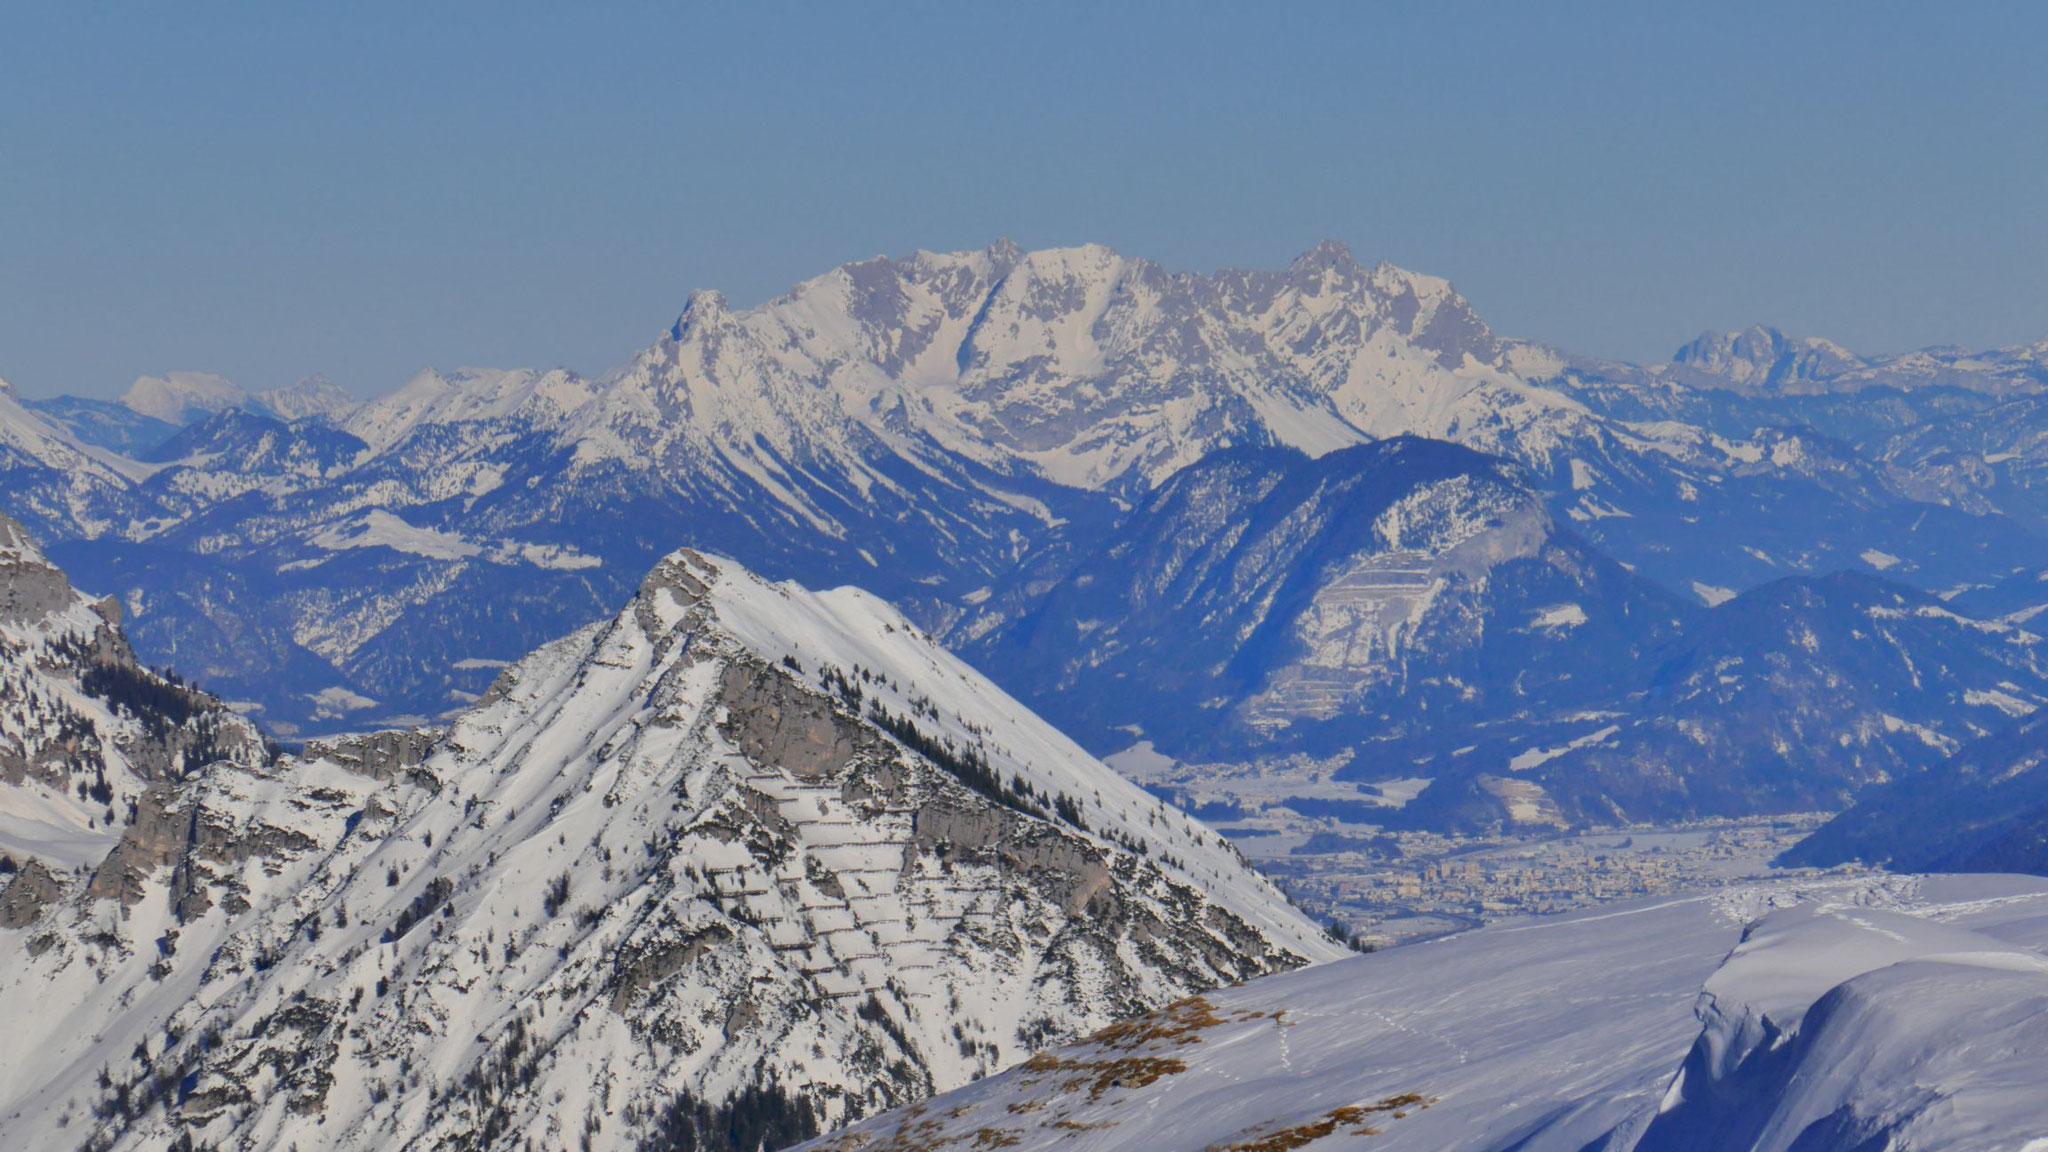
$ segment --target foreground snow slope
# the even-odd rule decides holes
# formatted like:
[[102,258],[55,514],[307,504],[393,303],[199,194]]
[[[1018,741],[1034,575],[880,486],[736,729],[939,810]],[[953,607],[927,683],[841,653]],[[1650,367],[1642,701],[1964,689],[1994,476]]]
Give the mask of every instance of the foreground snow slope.
[[389,733],[312,747],[302,762],[213,769],[145,806],[108,857],[25,923],[0,925],[0,1147],[164,1148],[177,1140],[261,1148],[744,1147],[799,1138],[1016,1063],[1035,1050],[1191,993],[1340,953],[1214,834],[1169,810],[1086,755],[865,593],[771,585],[727,562],[682,551],[656,567],[626,610],[518,662],[446,734]]
[[806,1145],[815,1152],[974,1148],[1269,1152],[1291,1149],[1539,1150],[1716,1149],[2034,1148],[2048,1131],[2048,1035],[2039,1027],[2048,998],[2048,881],[2014,877],[1883,877],[1749,887],[1550,919],[1508,923],[1191,999],[957,1092]]

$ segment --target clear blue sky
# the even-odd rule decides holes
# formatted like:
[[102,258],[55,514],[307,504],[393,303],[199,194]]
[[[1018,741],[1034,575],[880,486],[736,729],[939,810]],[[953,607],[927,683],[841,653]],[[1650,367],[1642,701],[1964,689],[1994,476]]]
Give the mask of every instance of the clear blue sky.
[[382,392],[425,364],[609,366],[657,335],[696,286],[751,304],[838,263],[884,252],[979,247],[1004,234],[1030,247],[1097,241],[1183,269],[1278,265],[1328,235],[1375,259],[1451,277],[1498,329],[1594,354],[1659,359],[1703,328],[1769,322],[1876,352],[1948,341],[1982,346],[2048,338],[2048,5],[1668,4],[1236,4],[1212,5],[724,5],[25,4],[12,6],[0,45],[0,373],[29,393],[114,394],[141,372],[212,370],[259,389],[318,371],[361,393]]

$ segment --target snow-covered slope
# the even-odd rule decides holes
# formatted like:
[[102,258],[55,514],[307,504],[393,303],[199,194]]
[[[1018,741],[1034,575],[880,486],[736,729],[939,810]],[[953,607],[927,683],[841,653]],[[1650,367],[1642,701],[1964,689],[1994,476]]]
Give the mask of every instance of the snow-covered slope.
[[2042,1092],[2048,1038],[2039,1025],[2048,1008],[2048,955],[2043,955],[2044,893],[2039,886],[2003,878],[1984,882],[1935,881],[1936,906],[1841,908],[1808,904],[1779,910],[1754,923],[1703,989],[1700,1010],[1705,1027],[1635,1148],[1642,1152],[1702,1152],[1730,1148],[1783,1152],[1892,1148],[1971,1152],[2038,1147],[2048,1127],[2048,1095]]
[[899,1152],[986,1148],[1238,1152],[1338,1149],[1558,1152],[1688,1149],[1838,1152],[1879,1148],[2024,1149],[2048,1132],[2048,1098],[2038,1090],[2046,1051],[2038,1017],[2048,1002],[2048,883],[2020,878],[1895,877],[1752,887],[1548,919],[1514,922],[1205,995],[1113,1028],[970,1087],[804,1146],[831,1152]]
[[88,1138],[94,1148],[160,1148],[180,1139],[271,1148],[753,1147],[752,1138],[788,1141],[1015,1063],[1034,1050],[1183,995],[1341,953],[1217,837],[1138,791],[1030,715],[870,595],[767,584],[732,563],[682,551],[657,566],[626,610],[520,660],[445,733],[390,733],[311,746],[303,759],[270,766],[218,766],[146,809],[105,861],[27,921],[0,931],[0,1010],[13,1038],[0,1058],[0,1143],[21,1147]]
[[[118,628],[119,608],[80,594],[47,560],[18,523],[0,515],[0,862],[10,875],[30,869],[60,877],[97,865],[133,821],[152,790],[167,787],[217,758],[254,765],[267,754],[253,727],[203,694],[139,666]],[[33,908],[27,885],[9,907],[6,917],[18,920]]]
[[22,404],[11,385],[0,382],[0,513],[26,524],[43,539],[123,533],[132,527],[132,517],[145,511],[148,502],[134,499],[133,485],[149,468],[84,444],[63,427]]

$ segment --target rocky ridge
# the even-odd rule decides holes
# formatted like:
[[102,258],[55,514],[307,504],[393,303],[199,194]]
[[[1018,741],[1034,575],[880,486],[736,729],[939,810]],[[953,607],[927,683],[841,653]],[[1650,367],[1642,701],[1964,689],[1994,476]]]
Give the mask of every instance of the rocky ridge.
[[88,873],[59,884],[33,916],[0,929],[20,960],[0,976],[0,1008],[22,1041],[7,1048],[0,1130],[9,1142],[119,1148],[243,1142],[308,1147],[745,1147],[791,1141],[1014,1063],[1035,1049],[1177,997],[1339,952],[1218,838],[1114,776],[868,595],[769,585],[731,563],[684,551],[658,565],[622,614],[549,645],[513,666],[444,733],[392,733],[311,745],[299,760],[214,766],[181,783]]

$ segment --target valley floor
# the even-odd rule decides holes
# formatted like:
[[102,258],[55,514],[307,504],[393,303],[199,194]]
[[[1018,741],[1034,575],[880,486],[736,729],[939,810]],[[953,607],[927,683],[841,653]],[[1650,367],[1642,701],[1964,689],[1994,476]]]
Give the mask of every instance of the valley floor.
[[1829,812],[1568,831],[1548,824],[1508,829],[1496,835],[1461,835],[1389,829],[1368,821],[1372,812],[1398,810],[1426,781],[1395,781],[1361,790],[1355,782],[1333,780],[1325,766],[1310,762],[1237,768],[1177,765],[1163,757],[1123,756],[1110,759],[1128,778],[1193,808],[1315,917],[1340,923],[1349,935],[1375,948],[1424,940],[1508,917],[1553,913],[1641,897],[1700,892],[1760,879],[1805,879],[1823,875],[1816,870],[1775,868],[1770,862],[1827,820]]
[[1512,916],[1551,913],[1640,897],[1704,891],[1755,879],[1817,877],[1815,870],[1772,868],[1769,862],[1825,819],[1821,814],[1605,829],[1582,833],[1463,837],[1408,832],[1389,834],[1398,845],[1398,858],[1361,851],[1261,853],[1268,837],[1238,841],[1251,857],[1305,908],[1325,919],[1334,918],[1365,943],[1378,947],[1414,941]]

